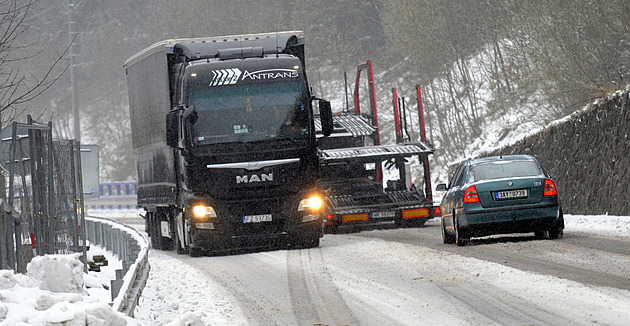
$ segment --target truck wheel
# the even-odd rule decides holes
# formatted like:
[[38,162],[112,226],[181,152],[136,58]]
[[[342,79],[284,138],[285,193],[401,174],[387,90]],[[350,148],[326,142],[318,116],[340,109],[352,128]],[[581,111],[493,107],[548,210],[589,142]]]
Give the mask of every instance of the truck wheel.
[[406,228],[421,227],[422,225],[423,227],[426,222],[426,220],[420,219],[411,219],[407,220],[395,220],[394,222],[396,226]]
[[331,222],[333,223],[324,226],[324,233],[334,234],[337,233],[339,226],[340,225],[336,222]]
[[162,236],[162,227],[161,229],[162,222],[167,222],[169,225],[169,231],[172,230],[171,224],[173,223],[171,218],[169,220],[169,212],[165,209],[159,209],[156,213],[157,234],[157,238],[161,247],[157,249],[166,250],[173,250],[173,239],[166,237]]
[[189,249],[189,253],[191,257],[200,257],[204,255],[204,252],[202,248],[196,247],[192,247],[190,248]]
[[184,254],[188,252],[184,237],[184,233],[185,231],[183,223],[182,213],[178,213],[174,219],[174,230],[172,231],[175,239],[174,244],[177,254]]
[[161,249],[161,245],[159,241],[158,242],[159,234],[159,226],[156,220],[155,212],[147,212],[146,219],[147,217],[147,232],[150,239],[151,246],[152,248],[157,250]]

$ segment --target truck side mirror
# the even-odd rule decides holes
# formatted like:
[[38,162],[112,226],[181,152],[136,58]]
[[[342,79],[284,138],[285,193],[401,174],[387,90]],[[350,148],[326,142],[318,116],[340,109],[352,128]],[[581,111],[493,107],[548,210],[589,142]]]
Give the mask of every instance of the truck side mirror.
[[174,110],[169,112],[166,116],[166,142],[169,147],[177,148],[179,147],[180,129],[180,124],[181,110]]
[[332,111],[330,102],[325,100],[319,100],[319,108],[322,130],[322,134],[326,137],[330,135],[333,131],[333,126]]

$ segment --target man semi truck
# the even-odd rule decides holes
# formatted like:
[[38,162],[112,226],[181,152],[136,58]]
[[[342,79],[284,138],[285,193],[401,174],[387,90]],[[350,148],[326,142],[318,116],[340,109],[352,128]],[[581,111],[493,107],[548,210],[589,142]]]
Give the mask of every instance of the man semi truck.
[[[322,233],[321,205],[322,198],[317,185],[319,162],[313,116],[312,97],[305,73],[304,40],[302,32],[271,33],[185,39],[172,39],[159,42],[141,51],[127,60],[124,66],[126,71],[133,143],[137,169],[138,205],[144,208],[148,235],[154,248],[167,250],[173,247],[180,253],[188,252],[192,256],[200,256],[206,252],[248,247],[268,246],[317,247]],[[319,100],[319,109],[325,134],[332,132],[332,120],[329,101]]]

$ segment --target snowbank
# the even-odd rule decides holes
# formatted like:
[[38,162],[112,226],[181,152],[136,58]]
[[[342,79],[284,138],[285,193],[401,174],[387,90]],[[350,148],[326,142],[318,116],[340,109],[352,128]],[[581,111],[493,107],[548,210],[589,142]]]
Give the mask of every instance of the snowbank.
[[114,311],[108,304],[88,295],[84,280],[83,265],[79,260],[79,254],[71,255],[49,255],[35,257],[27,266],[27,275],[17,274],[9,270],[0,270],[0,324],[5,325],[120,325],[137,324],[131,319],[127,318],[124,314]]
[[[113,271],[120,268],[111,253],[107,253],[97,246],[91,246],[90,254],[106,254],[111,265],[96,276],[92,272],[85,274],[77,255],[51,255],[35,258],[27,267],[28,273],[24,275],[5,270],[0,271],[0,325],[152,325],[156,324],[177,326],[182,325],[203,325],[209,321],[214,324],[247,324],[238,308],[232,305],[228,294],[219,286],[207,281],[200,287],[199,282],[203,278],[198,271],[188,270],[172,259],[158,252],[152,252],[153,264],[152,275],[143,294],[142,308],[137,313],[137,319],[133,319],[113,310],[109,305],[109,290],[103,287],[110,283],[102,278],[114,280]],[[630,216],[601,216],[565,215],[566,225],[565,231],[593,233],[609,237],[630,238]],[[171,277],[162,276],[175,270],[180,277],[175,283]],[[164,299],[175,295],[180,303],[173,307],[173,301]],[[202,301],[204,306],[203,311],[198,307]],[[439,223],[437,218],[427,223]],[[535,286],[532,296],[538,293]],[[548,286],[541,282],[541,288]],[[534,281],[525,284],[536,284]],[[528,273],[518,271],[524,275]]]

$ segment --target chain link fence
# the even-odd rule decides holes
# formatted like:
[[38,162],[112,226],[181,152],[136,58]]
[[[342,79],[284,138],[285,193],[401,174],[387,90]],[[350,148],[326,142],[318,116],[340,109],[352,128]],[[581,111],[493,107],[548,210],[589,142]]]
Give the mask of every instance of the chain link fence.
[[2,200],[0,212],[0,268],[5,269],[12,269],[18,272],[25,272],[25,266],[35,255],[81,253],[85,264],[86,258],[85,223],[81,174],[80,147],[79,141],[52,139],[52,123],[45,124],[37,123],[29,116],[26,124],[15,122],[1,131],[0,154],[0,196]]

